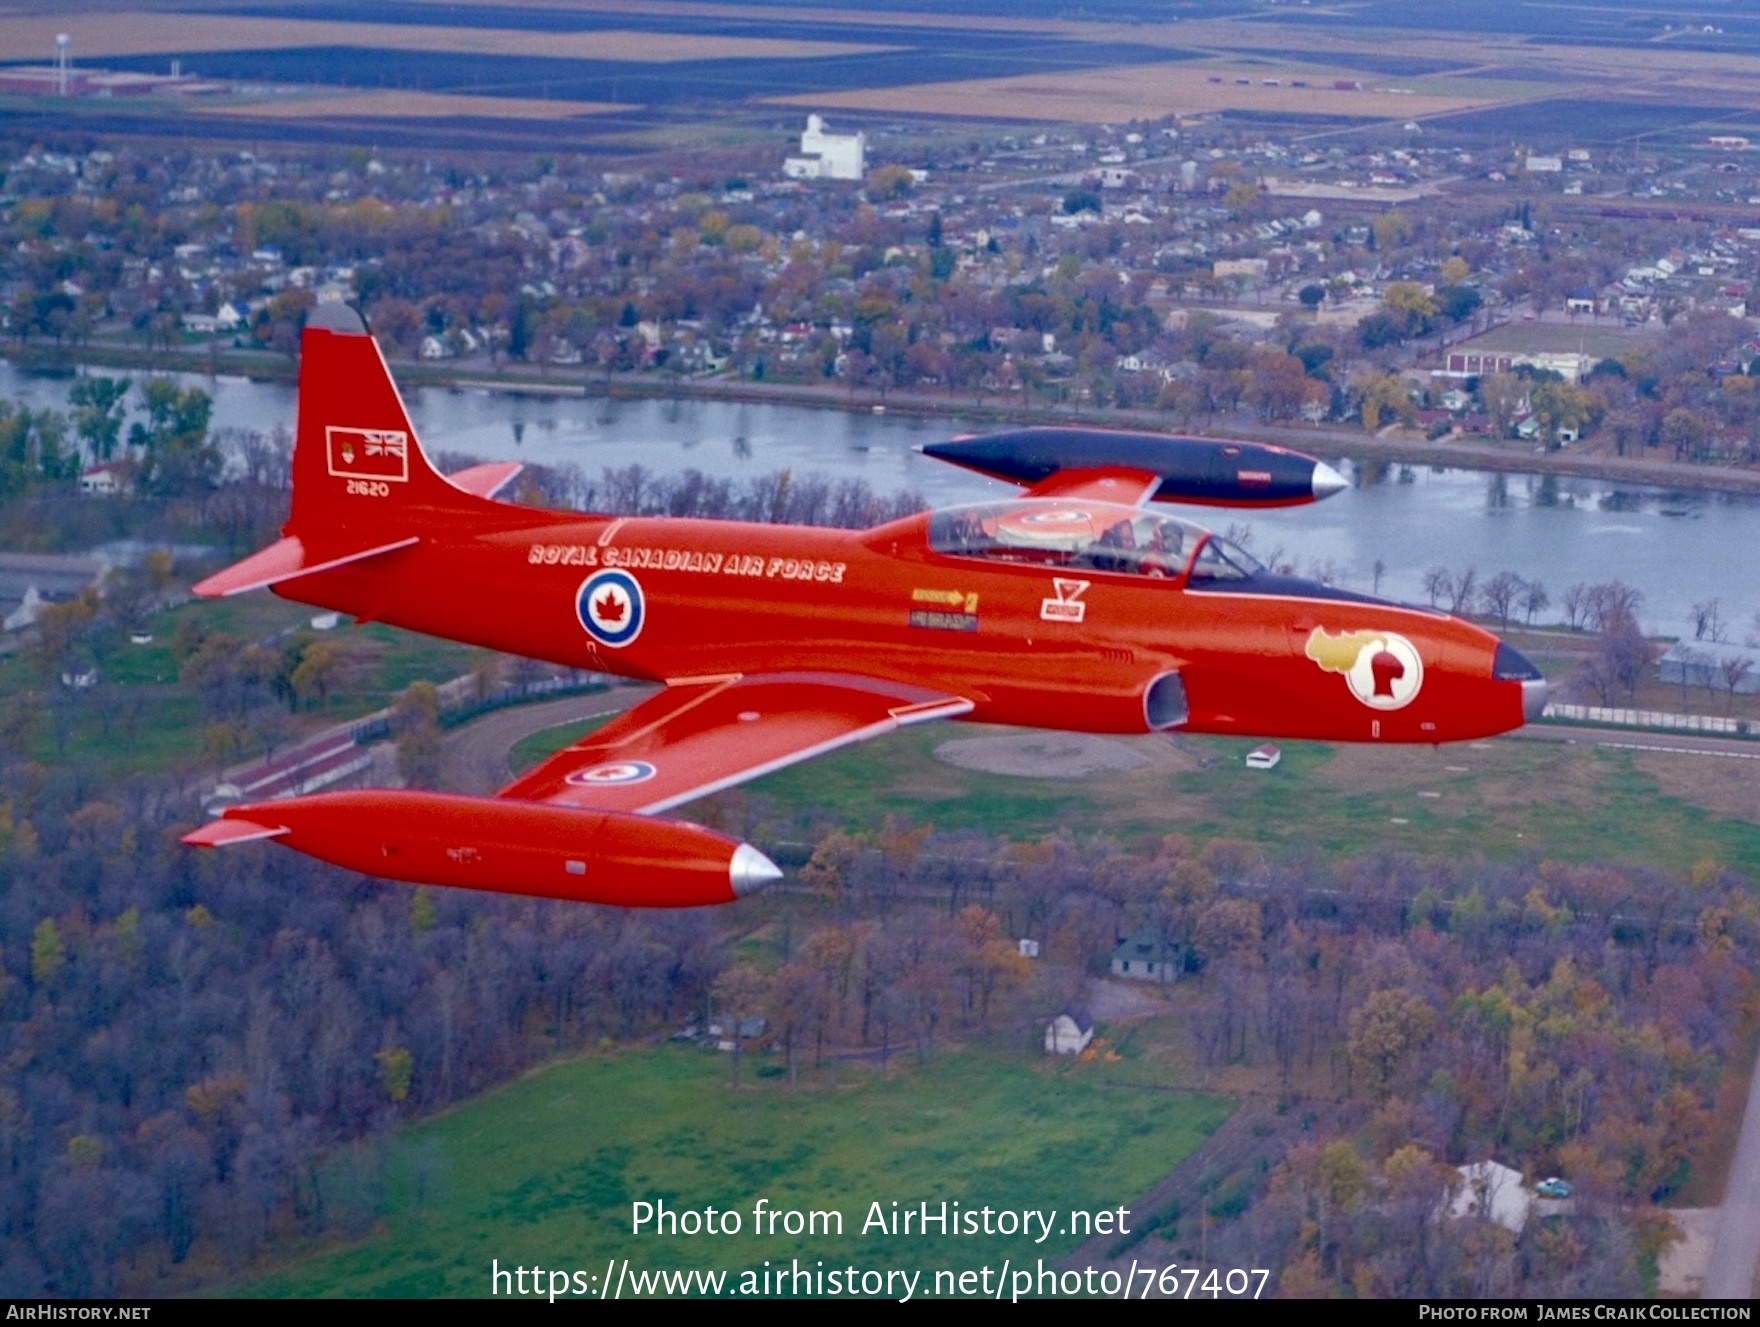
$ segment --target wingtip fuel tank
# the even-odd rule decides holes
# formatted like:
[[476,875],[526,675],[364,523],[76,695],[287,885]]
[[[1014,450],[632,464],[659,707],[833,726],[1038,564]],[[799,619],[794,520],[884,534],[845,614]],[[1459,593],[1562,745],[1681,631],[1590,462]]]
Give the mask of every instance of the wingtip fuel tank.
[[1113,430],[1064,428],[1027,428],[924,445],[923,453],[993,477],[1027,485],[1038,484],[1056,472],[1116,469],[1145,472],[1160,477],[1154,500],[1238,507],[1270,508],[1311,503],[1348,486],[1337,470],[1309,455],[1271,444],[1225,439],[1188,437]]
[[409,882],[629,906],[686,907],[731,902],[781,878],[782,871],[753,846],[688,822],[645,816],[422,791],[369,789],[319,794],[227,808],[220,818],[186,835],[182,842],[206,848],[266,838],[326,862],[376,876]]

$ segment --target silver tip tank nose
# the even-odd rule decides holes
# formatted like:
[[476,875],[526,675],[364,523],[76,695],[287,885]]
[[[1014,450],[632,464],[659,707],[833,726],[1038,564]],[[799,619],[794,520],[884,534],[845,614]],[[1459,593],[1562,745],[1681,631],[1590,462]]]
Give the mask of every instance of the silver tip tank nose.
[[1529,679],[1522,682],[1522,697],[1524,718],[1527,723],[1537,722],[1544,716],[1547,703],[1547,682],[1543,679]]
[[1349,486],[1347,480],[1334,468],[1325,462],[1315,461],[1312,482],[1312,491],[1316,500],[1323,499],[1343,490]]
[[781,878],[784,872],[761,852],[749,844],[742,843],[735,849],[729,868],[730,885],[735,897],[742,898]]

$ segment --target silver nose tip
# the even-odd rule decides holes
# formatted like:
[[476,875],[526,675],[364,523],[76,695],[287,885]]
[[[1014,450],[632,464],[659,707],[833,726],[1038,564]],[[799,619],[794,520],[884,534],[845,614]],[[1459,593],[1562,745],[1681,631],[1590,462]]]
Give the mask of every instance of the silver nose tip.
[[1314,466],[1312,482],[1312,491],[1316,500],[1323,499],[1348,487],[1348,481],[1335,469],[1326,463],[1317,461]]
[[1530,723],[1539,721],[1543,717],[1547,702],[1547,683],[1543,678],[1522,681],[1522,697],[1524,720]]
[[784,873],[761,852],[749,844],[741,843],[736,849],[730,862],[729,875],[731,890],[737,898],[742,898],[781,878]]

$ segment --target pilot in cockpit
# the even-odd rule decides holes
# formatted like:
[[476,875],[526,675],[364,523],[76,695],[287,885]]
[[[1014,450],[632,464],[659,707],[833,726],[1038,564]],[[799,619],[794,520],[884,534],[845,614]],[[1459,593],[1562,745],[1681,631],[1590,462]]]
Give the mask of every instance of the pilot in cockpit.
[[1139,570],[1143,575],[1172,578],[1180,575],[1184,567],[1184,532],[1177,523],[1150,516],[1141,518],[1137,523],[1141,528],[1138,543],[1140,549]]

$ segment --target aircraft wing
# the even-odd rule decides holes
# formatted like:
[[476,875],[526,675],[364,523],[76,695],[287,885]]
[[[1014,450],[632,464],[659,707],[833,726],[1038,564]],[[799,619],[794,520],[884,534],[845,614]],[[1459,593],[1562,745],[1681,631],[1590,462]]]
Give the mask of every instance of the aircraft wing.
[[498,797],[588,809],[656,813],[841,747],[915,723],[961,715],[973,709],[971,700],[848,674],[738,675],[679,680],[498,791]]

